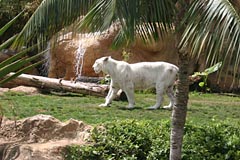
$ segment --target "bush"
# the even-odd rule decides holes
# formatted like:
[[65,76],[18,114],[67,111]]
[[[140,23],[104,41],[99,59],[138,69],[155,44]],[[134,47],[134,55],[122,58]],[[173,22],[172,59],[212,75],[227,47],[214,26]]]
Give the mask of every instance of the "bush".
[[190,160],[205,159],[210,160],[208,159],[217,160],[235,160],[240,159],[240,136],[239,127],[233,126],[228,123],[224,122],[220,123],[214,123],[208,126],[196,126],[188,124],[186,125],[185,130],[184,142],[183,149],[184,149],[183,153],[183,157],[182,159]]
[[[160,122],[144,121],[127,120],[123,121],[119,121],[105,124],[103,129],[94,128],[92,135],[92,145],[84,146],[68,146],[65,153],[65,158],[68,160],[101,160],[112,159],[116,160],[120,159],[131,160],[154,160],[169,159],[170,122],[168,121]],[[236,127],[224,122],[222,123],[212,123],[208,126],[196,126],[192,124],[187,124],[185,128],[185,132],[182,159],[218,159],[240,159],[240,136],[237,125]]]

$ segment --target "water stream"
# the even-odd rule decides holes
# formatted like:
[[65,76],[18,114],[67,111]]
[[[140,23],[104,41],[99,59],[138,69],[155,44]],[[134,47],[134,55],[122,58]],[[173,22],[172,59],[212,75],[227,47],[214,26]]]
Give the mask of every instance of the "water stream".
[[84,61],[84,56],[86,49],[87,48],[84,48],[80,40],[78,48],[76,51],[76,61],[75,66],[76,80],[81,78],[82,72]]
[[40,71],[40,75],[43,76],[47,76],[48,74],[48,69],[50,65],[51,60],[50,51],[50,42],[51,41],[47,42],[47,47],[46,48],[48,51],[43,55],[43,59],[46,61],[42,64]]

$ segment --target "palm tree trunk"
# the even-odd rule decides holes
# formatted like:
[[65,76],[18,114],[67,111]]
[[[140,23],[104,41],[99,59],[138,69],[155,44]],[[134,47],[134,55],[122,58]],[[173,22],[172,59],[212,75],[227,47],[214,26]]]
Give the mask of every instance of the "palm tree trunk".
[[173,109],[172,116],[172,123],[170,149],[170,160],[180,160],[181,158],[182,143],[183,139],[184,131],[184,127],[186,119],[187,112],[187,108],[189,89],[188,69],[189,64],[189,60],[187,54],[181,53],[181,51],[179,51],[179,78],[176,93],[176,103]]

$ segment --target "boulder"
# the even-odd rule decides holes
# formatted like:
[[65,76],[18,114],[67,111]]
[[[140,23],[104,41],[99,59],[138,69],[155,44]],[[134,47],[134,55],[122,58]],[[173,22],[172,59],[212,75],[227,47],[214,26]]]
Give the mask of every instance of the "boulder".
[[89,137],[91,131],[93,127],[85,124],[81,121],[79,121],[72,119],[64,123],[53,117],[48,115],[38,115],[31,117],[20,120],[14,121],[9,120],[5,118],[3,120],[0,132],[0,159],[5,160],[13,159],[20,160],[24,159],[25,160],[64,160],[63,154],[64,148],[69,145],[75,144],[80,145],[86,144]]
[[28,94],[38,94],[39,93],[39,89],[35,87],[23,86],[19,86],[9,89],[9,91],[16,92],[20,92]]
[[11,89],[7,88],[0,88],[0,95],[3,95],[4,93],[9,91]]
[[37,94],[40,93],[39,89],[35,87],[23,86],[16,86],[18,87],[8,88],[0,88],[0,95],[2,95],[6,92],[12,91],[13,92],[20,92],[31,95],[33,94]]

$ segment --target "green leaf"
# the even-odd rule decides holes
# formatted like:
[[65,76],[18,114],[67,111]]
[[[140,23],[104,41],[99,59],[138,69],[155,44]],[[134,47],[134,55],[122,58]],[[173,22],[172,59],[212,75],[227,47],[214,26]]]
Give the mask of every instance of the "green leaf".
[[69,26],[81,18],[81,16],[86,14],[87,13],[89,9],[95,1],[96,0],[60,0],[62,1],[56,0],[43,0],[39,6],[25,25],[13,45],[13,47],[17,48],[30,43],[30,42],[34,42],[37,40],[41,44],[43,44],[48,40],[54,35],[59,32],[62,28]]
[[15,17],[5,25],[1,28],[0,29],[0,36],[2,36],[9,27],[17,20],[24,11],[21,12]]
[[28,48],[23,50],[23,51],[20,52],[5,60],[0,63],[0,68],[2,68],[7,65],[8,65],[13,62],[24,56],[26,53],[27,55],[27,52],[35,48],[37,45],[35,45],[33,46]]
[[[233,82],[236,81],[237,83],[237,76],[239,76],[240,54],[240,16],[238,11],[233,7],[232,1],[226,0],[210,0],[206,1],[200,0],[194,0],[190,8],[187,13],[183,24],[185,28],[182,38],[178,46],[183,49],[189,47],[191,56],[199,58],[201,54],[204,55],[206,59],[207,64],[211,66],[212,65],[220,61],[225,64],[228,65],[227,70],[233,72]],[[216,68],[212,68],[206,71],[212,73],[220,68],[220,64]],[[226,76],[228,72],[224,72]]]
[[199,85],[200,87],[204,87],[205,83],[204,82],[200,82]]
[[211,67],[206,69],[206,70],[203,71],[206,72],[208,74],[209,74],[213,73],[217,71],[221,68],[222,64],[222,62],[220,62]]
[[194,72],[194,75],[193,73],[192,77],[203,76],[207,76],[207,73],[205,72]]
[[42,61],[37,62],[33,64],[27,66],[18,71],[12,75],[0,81],[0,86],[1,86],[5,83],[10,81],[23,73],[24,73],[29,70],[32,69],[32,68],[37,66],[45,61],[46,60],[42,60]]
[[14,62],[10,63],[7,65],[1,68],[0,69],[0,77],[3,77],[7,75],[8,73],[13,72],[19,69],[25,65],[29,63],[33,60],[36,59],[45,53],[48,50],[46,50],[42,52],[37,54],[37,55],[27,58],[25,57]]
[[144,42],[150,42],[157,39],[164,37],[165,33],[173,31],[173,16],[175,12],[175,7],[173,2],[168,0],[154,0],[150,1],[146,0],[133,0],[129,1],[123,0],[98,0],[94,6],[82,20],[79,25],[81,30],[87,29],[93,32],[98,31],[102,31],[110,26],[110,24],[115,23],[118,25],[118,31],[117,35],[114,40],[113,45],[113,49],[123,45],[128,45],[134,42],[138,35]]
[[18,36],[16,35],[13,36],[6,41],[1,44],[0,47],[0,52],[3,48],[4,49],[10,46],[16,38]]

